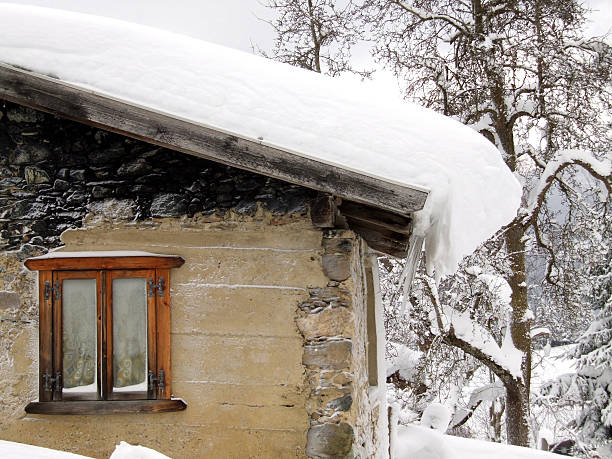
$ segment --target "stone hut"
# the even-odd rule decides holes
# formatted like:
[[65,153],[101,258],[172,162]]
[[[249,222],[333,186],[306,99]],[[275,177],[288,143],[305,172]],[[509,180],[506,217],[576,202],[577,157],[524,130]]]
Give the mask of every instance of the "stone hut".
[[[343,457],[352,452],[357,457],[367,457],[366,451],[386,447],[386,404],[375,388],[385,389],[376,365],[376,348],[385,338],[376,322],[376,259],[362,238],[348,228],[323,228],[312,221],[311,212],[321,195],[310,189],[163,148],[5,101],[0,111],[0,195],[2,200],[0,274],[2,416],[0,438],[81,453],[95,457],[107,457],[120,440],[149,446],[174,457]],[[24,262],[58,247],[64,252],[143,251],[182,257],[184,265],[171,271],[171,397],[181,398],[188,407],[175,412],[145,413],[120,412],[105,415],[92,406],[91,411],[43,415],[40,404],[59,405],[59,400],[27,405],[46,393],[39,383],[39,303],[38,272],[26,269]]]
[[[411,212],[423,206],[427,193],[310,160],[97,94],[13,67],[0,66],[0,245],[0,380],[3,387],[0,438],[106,458],[120,440],[148,446],[175,457],[387,457],[388,435],[383,367],[379,361],[384,341],[379,298],[376,253],[405,256],[411,243]],[[106,297],[104,280],[146,269],[165,271],[169,285],[158,287],[160,299],[154,323],[113,293]],[[77,304],[69,281],[94,282],[90,313]],[[124,306],[143,323],[122,327],[119,317]],[[122,385],[123,361],[141,375]],[[140,334],[148,346],[132,341]],[[263,155],[266,161],[252,161],[252,155]]]
[[106,458],[121,440],[150,447],[176,458],[310,457],[315,458],[388,458],[388,417],[384,386],[384,340],[376,257],[382,254],[406,258],[409,269],[417,263],[425,236],[429,258],[447,273],[464,253],[495,231],[517,209],[498,205],[517,185],[493,146],[471,129],[430,111],[364,91],[362,87],[170,33],[104,18],[20,5],[0,5],[0,438]]

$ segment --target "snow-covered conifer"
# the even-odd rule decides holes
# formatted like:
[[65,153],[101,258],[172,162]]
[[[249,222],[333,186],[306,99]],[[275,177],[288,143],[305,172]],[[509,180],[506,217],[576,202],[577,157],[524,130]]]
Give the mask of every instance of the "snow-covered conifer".
[[610,253],[608,264],[596,275],[597,281],[593,297],[595,303],[594,319],[590,327],[580,338],[576,353],[578,360],[577,380],[581,398],[580,402],[581,408],[577,421],[577,425],[583,438],[593,440],[596,444],[612,442],[612,253]]

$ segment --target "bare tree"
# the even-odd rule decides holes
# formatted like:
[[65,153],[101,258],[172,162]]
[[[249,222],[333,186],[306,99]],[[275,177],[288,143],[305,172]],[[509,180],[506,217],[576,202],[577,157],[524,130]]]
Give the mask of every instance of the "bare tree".
[[[538,251],[546,261],[544,276],[551,297],[570,298],[578,305],[580,301],[578,283],[585,268],[584,258],[600,256],[587,242],[596,240],[602,221],[609,217],[611,140],[609,136],[612,102],[612,50],[605,40],[581,36],[586,11],[577,0],[362,0],[343,9],[340,20],[328,13],[312,15],[311,1],[287,0],[281,3],[269,2],[282,19],[274,24],[279,37],[272,57],[321,72],[322,37],[332,38],[345,58],[359,28],[373,45],[373,57],[405,83],[406,96],[472,126],[497,146],[507,165],[524,184],[523,204],[516,218],[484,246],[492,255],[485,274],[504,279],[510,291],[507,315],[478,316],[483,304],[477,297],[464,296],[464,304],[445,292],[470,292],[464,286],[453,286],[453,282],[472,282],[475,275],[464,272],[444,282],[441,288],[424,276],[424,297],[434,309],[437,334],[446,344],[459,348],[488,367],[503,383],[506,390],[506,430],[508,443],[528,446],[533,312],[529,309],[527,255]],[[511,346],[520,357],[519,372],[495,356],[496,346]],[[459,333],[454,317],[471,317],[476,334]],[[488,349],[472,339],[486,337]],[[332,1],[319,4],[333,12]],[[337,71],[325,70],[333,76]]]
[[257,48],[256,51],[264,56],[302,68],[334,76],[347,72],[356,73],[367,78],[371,72],[364,70],[357,70],[351,64],[351,47],[355,45],[359,39],[359,34],[353,19],[354,7],[351,2],[338,2],[331,0],[269,0],[264,4],[275,11],[276,15],[274,19],[268,22],[273,28],[276,34],[273,50],[269,53]]
[[[513,374],[481,350],[455,333],[452,326],[440,327],[447,342],[474,356],[488,366],[503,382],[507,391],[506,429],[509,443],[527,446],[529,441],[528,423],[531,370],[531,343],[530,332],[533,316],[528,306],[526,258],[530,243],[537,246],[547,255],[546,279],[551,285],[571,287],[571,282],[564,283],[564,273],[570,273],[552,236],[556,225],[552,213],[550,198],[552,190],[570,215],[579,212],[590,212],[589,224],[606,217],[606,205],[596,205],[584,196],[599,191],[608,201],[611,190],[609,160],[610,140],[607,134],[612,99],[610,90],[611,48],[602,40],[584,38],[580,35],[586,12],[577,1],[536,0],[364,0],[361,12],[373,35],[376,57],[406,83],[406,95],[474,127],[497,146],[509,168],[522,178],[525,185],[523,205],[516,219],[505,228],[499,238],[509,265],[505,277],[511,289],[511,308],[508,326],[513,345],[522,354],[521,375]],[[430,295],[435,305],[439,296],[431,289]],[[589,179],[577,179],[577,168]],[[443,314],[438,303],[438,319]]]

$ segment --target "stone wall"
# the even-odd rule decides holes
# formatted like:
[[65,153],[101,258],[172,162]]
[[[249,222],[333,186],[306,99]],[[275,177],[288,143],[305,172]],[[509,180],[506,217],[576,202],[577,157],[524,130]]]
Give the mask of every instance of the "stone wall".
[[84,216],[110,198],[119,201],[126,215],[138,220],[145,220],[151,217],[175,217],[223,213],[229,210],[240,215],[253,216],[260,207],[275,215],[306,214],[308,204],[314,195],[311,190],[145,143],[39,112],[7,102],[0,106],[0,250],[18,249],[24,242],[48,247],[58,246],[60,234],[67,229],[81,227]]
[[38,363],[38,319],[37,276],[26,269],[23,263],[27,258],[42,254],[44,250],[30,245],[24,245],[18,250],[0,252],[0,388],[0,432],[4,423],[9,423],[24,416],[23,408],[28,402],[37,398]]
[[357,457],[362,458],[387,457],[386,428],[385,418],[381,419],[381,413],[386,413],[386,400],[384,394],[384,375],[376,375],[374,379],[379,381],[381,388],[370,388],[367,361],[368,336],[367,323],[367,298],[376,292],[367,290],[365,271],[369,266],[365,264],[367,246],[350,231],[327,231],[323,238],[322,268],[328,280],[326,286],[309,289],[309,298],[301,304],[296,322],[305,341],[303,361],[306,368],[309,392],[306,406],[310,419],[306,450],[309,457],[321,458],[340,457]]

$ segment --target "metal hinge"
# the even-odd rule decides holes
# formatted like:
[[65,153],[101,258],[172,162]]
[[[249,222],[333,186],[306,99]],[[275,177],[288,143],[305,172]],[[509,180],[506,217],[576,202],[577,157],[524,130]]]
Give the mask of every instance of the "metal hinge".
[[148,296],[153,298],[154,294],[154,290],[157,289],[158,291],[158,296],[161,297],[163,296],[165,282],[163,277],[160,277],[157,284],[154,284],[154,281],[152,277],[148,281]]
[[55,377],[48,373],[43,373],[44,386],[44,390],[50,392],[60,392],[62,389],[62,376],[61,372],[57,372]]
[[165,388],[165,373],[163,369],[159,371],[158,377],[154,377],[153,371],[149,370],[148,373],[148,384],[149,390],[152,390],[156,383],[160,392],[163,392]]
[[46,300],[50,299],[52,291],[54,295],[54,299],[60,299],[60,282],[58,281],[55,282],[55,286],[52,286],[51,282],[49,281],[45,281],[45,286],[44,299]]

